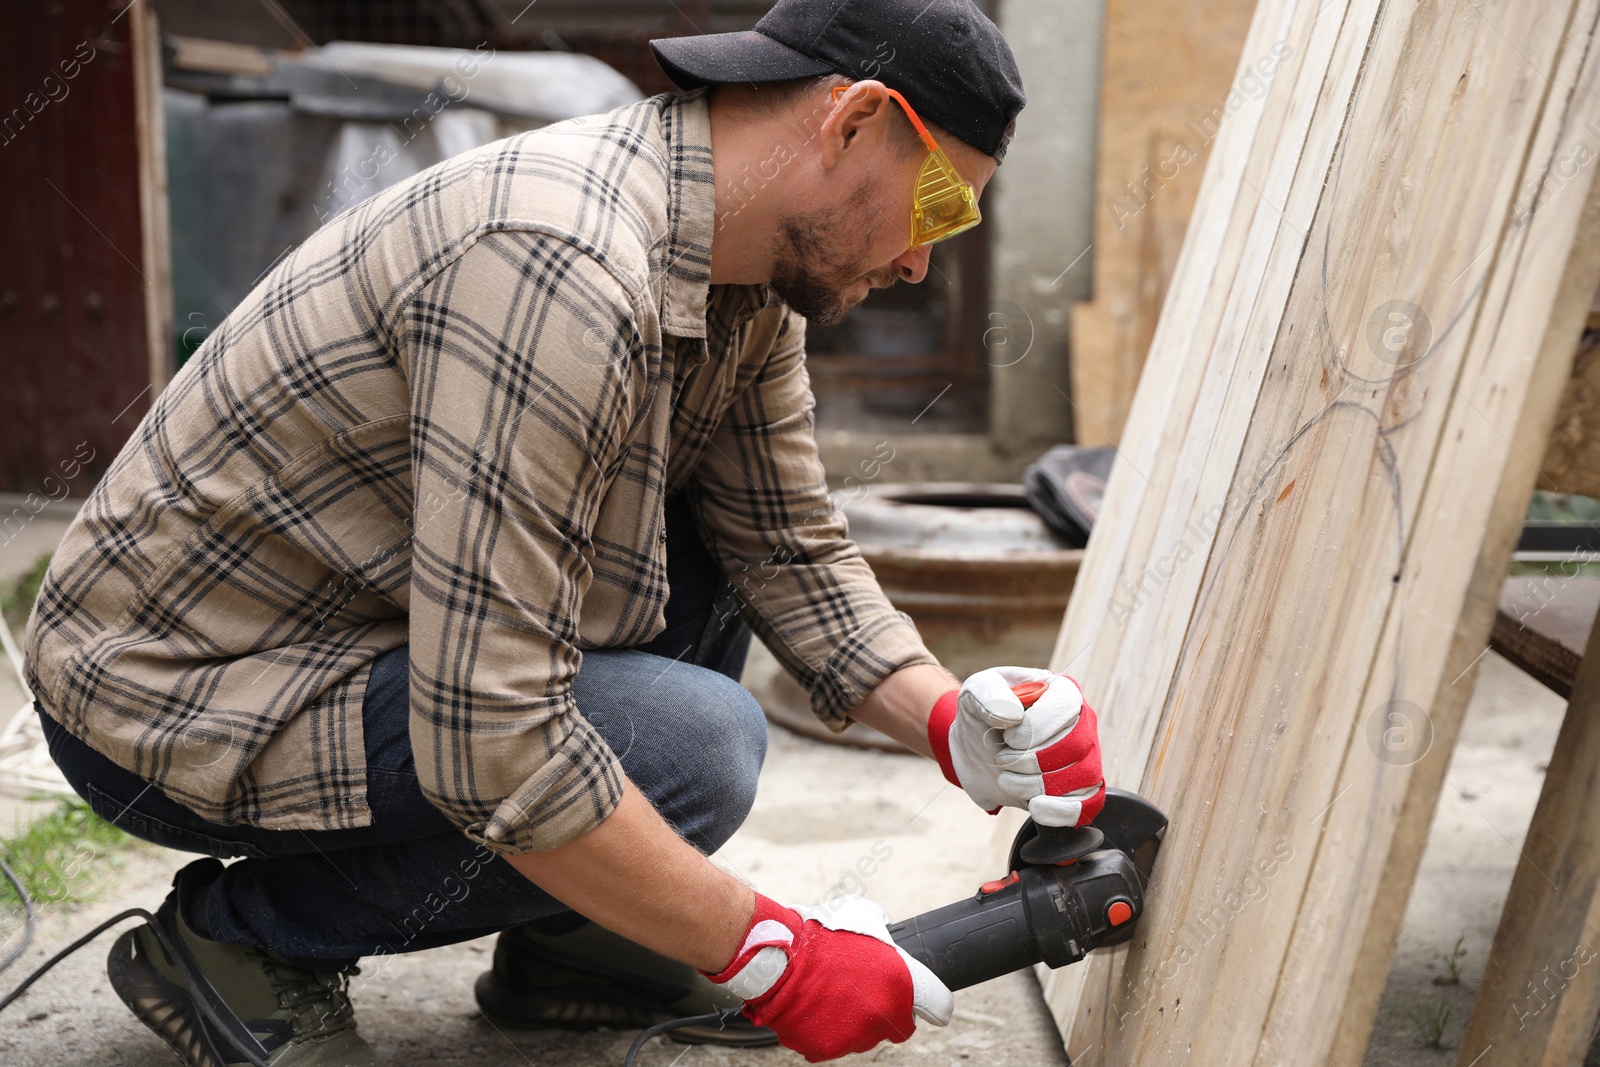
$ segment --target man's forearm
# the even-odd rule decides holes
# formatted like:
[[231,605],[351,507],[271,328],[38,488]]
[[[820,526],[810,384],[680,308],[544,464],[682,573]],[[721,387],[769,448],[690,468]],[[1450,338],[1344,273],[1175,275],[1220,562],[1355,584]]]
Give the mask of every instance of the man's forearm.
[[730,962],[750,922],[755,903],[754,891],[720,869],[673,831],[632,783],[627,783],[622,801],[597,828],[555,849],[507,857],[516,869],[559,900],[608,929],[653,950],[706,971],[717,972]]
[[888,676],[850,713],[850,717],[883,733],[921,754],[933,758],[926,731],[929,713],[940,696],[960,686],[959,680],[943,666],[919,664],[897,670]]
[[[718,971],[729,962],[749,924],[755,905],[754,891],[720,869],[675,833],[631,782],[616,809],[597,828],[555,849],[508,857],[513,867],[550,894],[601,925],[655,951],[707,971]],[[927,733],[928,713],[940,696],[959,686],[959,681],[943,667],[925,664],[903,668],[886,677],[852,713],[852,717],[931,757]]]

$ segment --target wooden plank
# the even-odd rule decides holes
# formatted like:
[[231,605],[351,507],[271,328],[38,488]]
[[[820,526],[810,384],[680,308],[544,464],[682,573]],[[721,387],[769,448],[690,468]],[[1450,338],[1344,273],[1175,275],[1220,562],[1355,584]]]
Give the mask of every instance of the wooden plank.
[[1516,617],[1502,609],[1496,611],[1488,646],[1537,681],[1565,699],[1571,699],[1582,655],[1567,648],[1562,643],[1520,623]]
[[1120,436],[1176,262],[1213,140],[1225,119],[1263,93],[1282,61],[1269,50],[1240,66],[1240,52],[1255,0],[1108,0],[1105,4],[1094,218],[1093,299],[1071,309],[1071,372],[1076,440],[1086,444],[1114,444]]
[[1545,779],[1461,1047],[1460,1065],[1550,1067],[1586,1062],[1600,1009],[1600,876],[1600,628],[1593,628]]
[[174,46],[173,66],[181,70],[233,75],[266,76],[273,72],[275,50],[255,46],[182,35],[174,35],[170,38]]
[[1260,105],[1240,110],[1220,133],[1053,662],[1078,676],[1100,709],[1109,779],[1137,786],[1173,816],[1149,909],[1131,946],[1050,976],[1047,991],[1075,1063],[1359,1064],[1476,661],[1488,636],[1498,589],[1536,472],[1530,460],[1546,437],[1600,266],[1600,233],[1575,243],[1594,168],[1580,171],[1534,212],[1515,212],[1518,189],[1556,173],[1585,133],[1578,118],[1600,113],[1592,44],[1600,0],[1568,0],[1526,10],[1509,1],[1444,0],[1430,5],[1262,0],[1243,53],[1253,57],[1283,39],[1293,51]]
[[1546,572],[1508,577],[1503,583],[1490,640],[1491,648],[1565,699],[1570,699],[1576,676],[1600,606],[1600,579],[1583,576],[1575,562],[1567,561]]
[[175,353],[172,332],[173,300],[170,231],[163,96],[162,40],[153,3],[128,8],[133,57],[135,113],[139,183],[141,246],[143,263],[147,364],[152,400],[166,384],[175,369]]

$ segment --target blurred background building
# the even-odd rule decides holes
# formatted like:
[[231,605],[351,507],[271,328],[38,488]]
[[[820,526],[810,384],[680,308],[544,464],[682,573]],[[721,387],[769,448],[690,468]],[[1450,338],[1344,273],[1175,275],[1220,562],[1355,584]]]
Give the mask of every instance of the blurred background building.
[[[55,496],[67,462],[76,466],[65,492],[81,497],[105,468],[162,386],[269,267],[331,215],[449,155],[502,136],[671,89],[647,49],[650,38],[752,27],[770,4],[761,0],[437,0],[58,0],[42,5],[7,5],[0,19],[0,190],[13,215],[0,280],[0,492]],[[927,282],[876,293],[841,326],[812,330],[810,363],[825,459],[837,480],[893,437],[895,479],[1012,480],[1045,446],[1072,438],[1066,309],[1088,295],[1101,13],[1092,0],[981,0],[1017,51],[1030,98],[1011,152],[985,199],[986,226],[937,247]]]

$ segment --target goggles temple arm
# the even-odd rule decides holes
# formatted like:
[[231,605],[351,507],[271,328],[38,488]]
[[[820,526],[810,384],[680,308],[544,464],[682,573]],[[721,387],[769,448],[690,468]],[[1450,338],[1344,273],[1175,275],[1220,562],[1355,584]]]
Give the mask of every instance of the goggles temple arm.
[[[896,90],[885,87],[885,92],[901,106],[926,148],[933,153],[938,153],[940,149],[919,117],[906,99]],[[831,92],[835,103],[843,93],[849,90],[852,86],[835,86]]]

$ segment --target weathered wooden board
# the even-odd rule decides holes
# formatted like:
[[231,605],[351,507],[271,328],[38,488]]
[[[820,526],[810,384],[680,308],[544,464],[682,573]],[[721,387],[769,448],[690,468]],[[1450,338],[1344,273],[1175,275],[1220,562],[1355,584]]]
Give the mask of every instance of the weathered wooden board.
[[1503,610],[1496,611],[1489,642],[1490,648],[1534,679],[1564,699],[1571,699],[1582,656],[1581,652],[1576,652],[1536,629],[1522,625],[1515,616]]
[[[1130,947],[1049,976],[1047,992],[1075,1064],[1359,1064],[1446,766],[1536,469],[1600,269],[1600,238],[1585,211],[1596,167],[1568,168],[1600,110],[1595,40],[1600,0],[1445,0],[1423,5],[1366,0],[1261,0],[1242,55],[1253,58],[1284,42],[1289,54],[1262,101],[1235,113],[1219,134],[1053,663],[1078,677],[1100,711],[1109,780],[1141,789],[1173,817],[1148,911]],[[1530,210],[1522,195],[1529,186],[1550,191]]]
[[[1472,1010],[1458,1063],[1464,1067],[1553,1067],[1596,1062],[1600,1013],[1600,804],[1600,626],[1592,626],[1572,686],[1568,706]],[[1562,419],[1573,415],[1572,396],[1592,372],[1592,342],[1582,346],[1565,390],[1551,447],[1555,450]],[[1587,219],[1580,226],[1580,238],[1594,243],[1600,227],[1600,188],[1591,188]],[[1532,589],[1522,597],[1526,607],[1543,608],[1554,596],[1542,589]],[[1580,611],[1589,598],[1579,593],[1573,606]],[[1585,436],[1600,434],[1600,424],[1586,426]],[[1545,625],[1553,630],[1566,621],[1558,618]]]
[[1282,61],[1270,52],[1240,62],[1240,52],[1255,0],[1106,0],[1096,164],[1092,301],[1075,305],[1071,312],[1071,370],[1076,439],[1082,444],[1114,444],[1121,433],[1183,239],[1213,140],[1226,117],[1262,96]]
[[173,303],[171,251],[163,96],[162,40],[153,3],[127,8],[134,61],[134,94],[138,157],[142,267],[144,277],[147,362],[152,398],[166,385],[174,370]]
[[1594,627],[1573,687],[1572,697],[1549,767],[1462,1044],[1459,1064],[1482,1067],[1563,1067],[1584,1062],[1600,1015],[1600,627]]

